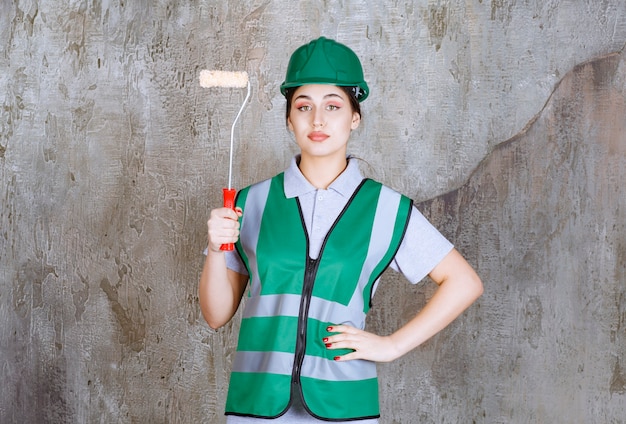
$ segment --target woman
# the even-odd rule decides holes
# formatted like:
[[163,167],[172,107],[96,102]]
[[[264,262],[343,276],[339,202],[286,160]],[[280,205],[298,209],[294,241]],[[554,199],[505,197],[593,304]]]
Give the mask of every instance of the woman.
[[[208,250],[198,289],[202,314],[213,329],[223,326],[233,317],[247,288],[247,296],[226,406],[229,423],[256,423],[270,418],[272,422],[354,421],[376,423],[379,416],[375,363],[395,360],[439,332],[480,296],[483,289],[479,277],[454,247],[419,213],[408,198],[376,182],[362,177],[357,162],[346,153],[348,140],[361,121],[360,103],[370,94],[357,56],[346,46],[322,37],[298,48],[292,55],[281,91],[287,99],[286,120],[301,151],[285,172],[240,191],[235,211],[224,208],[212,209],[208,223]],[[427,275],[439,286],[432,298],[413,319],[386,337],[364,331],[366,315],[380,275],[389,265],[415,284]],[[236,252],[222,252],[221,244],[236,243]]]

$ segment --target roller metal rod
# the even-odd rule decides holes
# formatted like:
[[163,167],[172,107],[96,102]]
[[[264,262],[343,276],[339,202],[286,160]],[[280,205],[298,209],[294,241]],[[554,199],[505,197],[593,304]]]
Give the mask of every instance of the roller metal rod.
[[232,173],[233,161],[234,139],[234,133],[236,124],[239,118],[249,99],[251,92],[251,86],[249,80],[247,83],[247,94],[233,122],[231,129],[230,149],[229,158],[228,187],[229,191],[232,187]]

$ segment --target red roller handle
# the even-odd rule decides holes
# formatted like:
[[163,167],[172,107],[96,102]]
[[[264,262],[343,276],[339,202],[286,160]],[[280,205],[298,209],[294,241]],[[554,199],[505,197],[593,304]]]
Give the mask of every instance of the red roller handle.
[[[224,207],[229,208],[234,210],[234,203],[236,194],[236,190],[231,188],[223,188],[223,193]],[[220,248],[223,251],[230,251],[234,250],[234,243],[229,243],[227,244],[222,244]]]

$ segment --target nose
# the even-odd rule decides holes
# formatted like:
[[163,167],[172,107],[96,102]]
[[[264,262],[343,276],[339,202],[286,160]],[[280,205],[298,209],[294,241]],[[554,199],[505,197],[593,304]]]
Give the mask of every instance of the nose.
[[324,127],[326,122],[322,112],[323,111],[317,110],[313,118],[313,126],[315,129],[322,128]]

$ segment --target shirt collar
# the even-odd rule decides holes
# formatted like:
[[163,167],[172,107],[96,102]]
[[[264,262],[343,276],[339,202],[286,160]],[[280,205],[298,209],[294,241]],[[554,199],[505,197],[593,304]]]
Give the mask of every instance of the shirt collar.
[[[284,177],[284,189],[286,198],[291,198],[301,196],[317,190],[304,176],[301,172],[297,164],[301,156],[297,155],[292,159],[289,167],[285,170]],[[348,155],[348,165],[344,171],[338,176],[328,188],[328,190],[333,190],[344,197],[350,197],[355,190],[362,181],[363,177],[360,171],[357,160]]]

